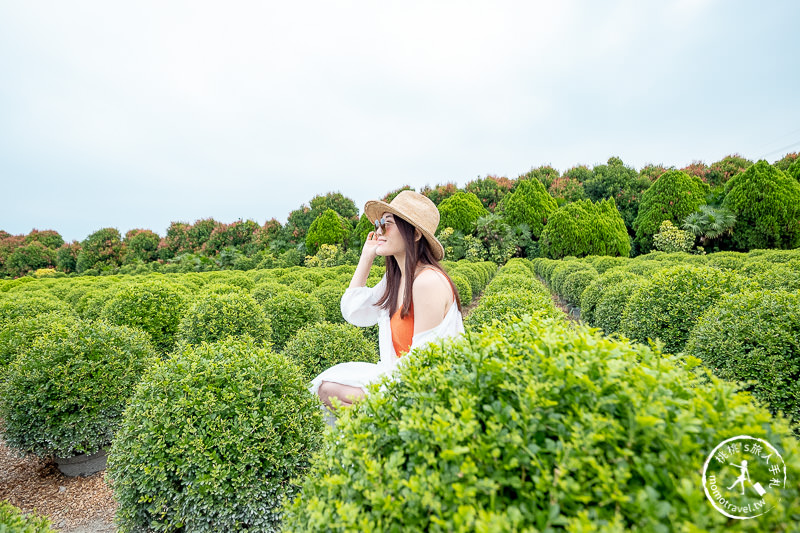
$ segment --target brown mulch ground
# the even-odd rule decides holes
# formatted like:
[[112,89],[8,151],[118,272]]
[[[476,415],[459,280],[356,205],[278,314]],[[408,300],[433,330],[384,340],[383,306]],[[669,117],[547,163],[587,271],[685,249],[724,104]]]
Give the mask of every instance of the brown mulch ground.
[[26,512],[33,512],[49,518],[53,528],[66,533],[111,533],[116,530],[113,525],[113,517],[117,507],[112,492],[104,480],[104,471],[87,477],[65,477],[58,470],[54,463],[42,461],[32,456],[20,457],[0,439],[0,500],[5,500]]

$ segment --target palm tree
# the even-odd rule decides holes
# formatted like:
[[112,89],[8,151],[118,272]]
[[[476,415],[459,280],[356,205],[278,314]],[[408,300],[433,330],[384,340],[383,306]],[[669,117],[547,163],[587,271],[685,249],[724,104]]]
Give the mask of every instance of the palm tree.
[[700,245],[705,247],[709,241],[716,239],[726,234],[731,232],[736,220],[735,215],[726,209],[721,207],[715,207],[708,205],[702,205],[694,212],[688,215],[684,220],[681,228],[693,234],[700,239]]

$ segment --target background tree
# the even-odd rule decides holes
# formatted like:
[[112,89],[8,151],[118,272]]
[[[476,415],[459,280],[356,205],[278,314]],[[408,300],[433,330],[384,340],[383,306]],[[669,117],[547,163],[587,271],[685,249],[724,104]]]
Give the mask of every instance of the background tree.
[[64,241],[61,235],[57,232],[53,230],[41,230],[33,229],[24,239],[24,244],[29,244],[33,242],[39,242],[48,248],[56,249],[63,245]]
[[193,251],[190,243],[189,232],[191,225],[184,222],[171,222],[167,230],[163,246],[161,247],[162,251],[160,255],[162,259],[168,259],[184,253]]
[[662,175],[669,170],[662,165],[648,164],[639,171],[639,175],[648,179],[652,183],[656,181]]
[[680,170],[688,174],[688,175],[696,177],[707,183],[709,182],[708,174],[709,170],[708,166],[702,161],[694,161],[689,165],[680,169]]
[[560,177],[560,172],[548,165],[544,165],[536,168],[519,177],[519,181],[526,179],[537,179],[544,185],[545,189],[548,189],[556,178]]
[[608,199],[595,203],[589,200],[583,200],[567,204],[559,208],[551,217],[540,237],[540,255],[556,259],[560,259],[567,256],[583,257],[589,255],[629,256],[631,247],[625,224],[612,199]]
[[348,240],[351,232],[349,222],[332,209],[328,209],[313,221],[308,231],[305,243],[307,251],[311,254],[315,254],[322,244],[337,245],[344,246]]
[[652,237],[658,232],[662,222],[667,219],[676,224],[680,224],[686,216],[693,212],[701,205],[705,204],[705,194],[708,186],[699,179],[677,170],[671,170],[666,172],[657,179],[653,185],[643,192],[637,216],[634,220],[633,225],[637,242],[642,253],[648,252],[652,247]]
[[578,165],[564,172],[563,177],[567,177],[575,179],[582,184],[586,183],[593,176],[593,172],[587,166],[583,165]]
[[89,235],[81,244],[81,249],[78,254],[76,268],[79,273],[83,273],[90,269],[97,269],[118,268],[122,262],[122,255],[123,247],[121,237],[119,231],[115,228],[103,228]]
[[449,182],[445,184],[437,184],[435,188],[433,188],[426,186],[420,191],[424,196],[428,197],[432,202],[438,206],[442,201],[459,191],[456,183],[452,182]]
[[47,247],[39,241],[33,241],[16,248],[14,250],[8,259],[5,266],[7,272],[13,276],[21,276],[40,268],[55,268],[56,262],[57,250]]
[[800,246],[800,183],[769,164],[763,159],[735,176],[726,183],[723,206],[737,217],[732,233],[732,240],[735,248],[742,251],[758,248],[795,248]]
[[788,176],[792,177],[800,183],[800,159],[797,159],[787,168],[786,173]]
[[213,232],[220,224],[220,223],[212,218],[196,220],[193,225],[188,230],[188,244],[192,251],[196,253],[201,251],[204,245],[208,240]]
[[475,232],[475,222],[482,216],[489,214],[488,210],[484,206],[475,194],[464,192],[457,192],[440,202],[438,207],[440,214],[439,230],[449,227],[464,234],[469,234]]
[[157,256],[159,244],[161,240],[159,236],[153,231],[146,229],[132,229],[127,232],[123,241],[125,245],[125,254],[124,263],[130,263],[138,261],[147,262],[155,260]]
[[355,224],[358,219],[358,208],[353,200],[344,196],[341,192],[329,192],[324,195],[318,195],[311,199],[310,204],[313,216],[312,221],[328,209],[332,209],[345,219]]
[[734,154],[725,157],[721,160],[711,164],[707,176],[709,185],[713,187],[727,183],[732,178],[753,165],[753,162],[744,158],[738,154]]
[[798,155],[797,151],[792,153],[787,153],[784,157],[779,160],[775,161],[773,164],[774,167],[784,172],[786,172],[791,165],[798,160]]
[[605,165],[598,165],[593,168],[591,178],[583,184],[588,198],[596,202],[605,198],[613,198],[631,235],[633,234],[633,222],[636,216],[642,192],[650,186],[650,182],[646,177],[642,177],[633,169],[624,165],[621,159],[612,156]]
[[81,248],[80,242],[74,241],[71,243],[65,243],[57,250],[56,261],[56,266],[57,270],[66,273],[76,272],[77,268],[77,258]]
[[465,191],[475,194],[487,210],[493,213],[495,209],[502,199],[514,186],[515,182],[505,177],[500,177],[489,175],[484,178],[478,178],[467,183],[465,187]]
[[569,202],[572,202],[587,198],[583,184],[575,178],[567,175],[554,179],[548,190],[549,194],[554,198],[559,206]]
[[520,181],[514,190],[503,198],[500,210],[509,225],[514,226],[522,223],[527,224],[534,239],[538,239],[548,221],[549,216],[558,208],[556,201],[549,194],[542,183],[537,179],[526,179]]
[[382,201],[389,203],[401,192],[404,190],[415,190],[408,185],[404,185],[399,188],[391,191],[386,194],[382,199]]
[[254,235],[261,228],[255,221],[249,220],[244,221],[240,220],[229,224],[220,224],[215,228],[203,247],[203,251],[210,255],[218,255],[224,248],[231,247],[237,249],[243,249],[252,242]]

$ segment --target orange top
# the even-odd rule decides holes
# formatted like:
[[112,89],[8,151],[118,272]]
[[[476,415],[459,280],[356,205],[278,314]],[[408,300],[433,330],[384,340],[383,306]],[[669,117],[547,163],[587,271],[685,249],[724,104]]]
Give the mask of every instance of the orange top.
[[409,351],[412,343],[414,328],[413,301],[410,305],[408,317],[401,319],[401,308],[397,309],[390,319],[390,326],[392,337],[392,341],[396,354],[400,356]]

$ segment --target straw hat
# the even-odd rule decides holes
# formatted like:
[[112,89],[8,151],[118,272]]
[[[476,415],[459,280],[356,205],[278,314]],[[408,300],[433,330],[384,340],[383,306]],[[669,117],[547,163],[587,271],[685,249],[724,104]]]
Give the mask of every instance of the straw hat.
[[409,190],[403,190],[389,203],[377,200],[372,200],[365,203],[364,212],[371,222],[380,218],[382,214],[387,212],[399,216],[417,228],[426,239],[436,260],[441,260],[444,256],[444,249],[442,245],[434,235],[439,224],[440,214],[435,204],[427,197],[419,193]]

